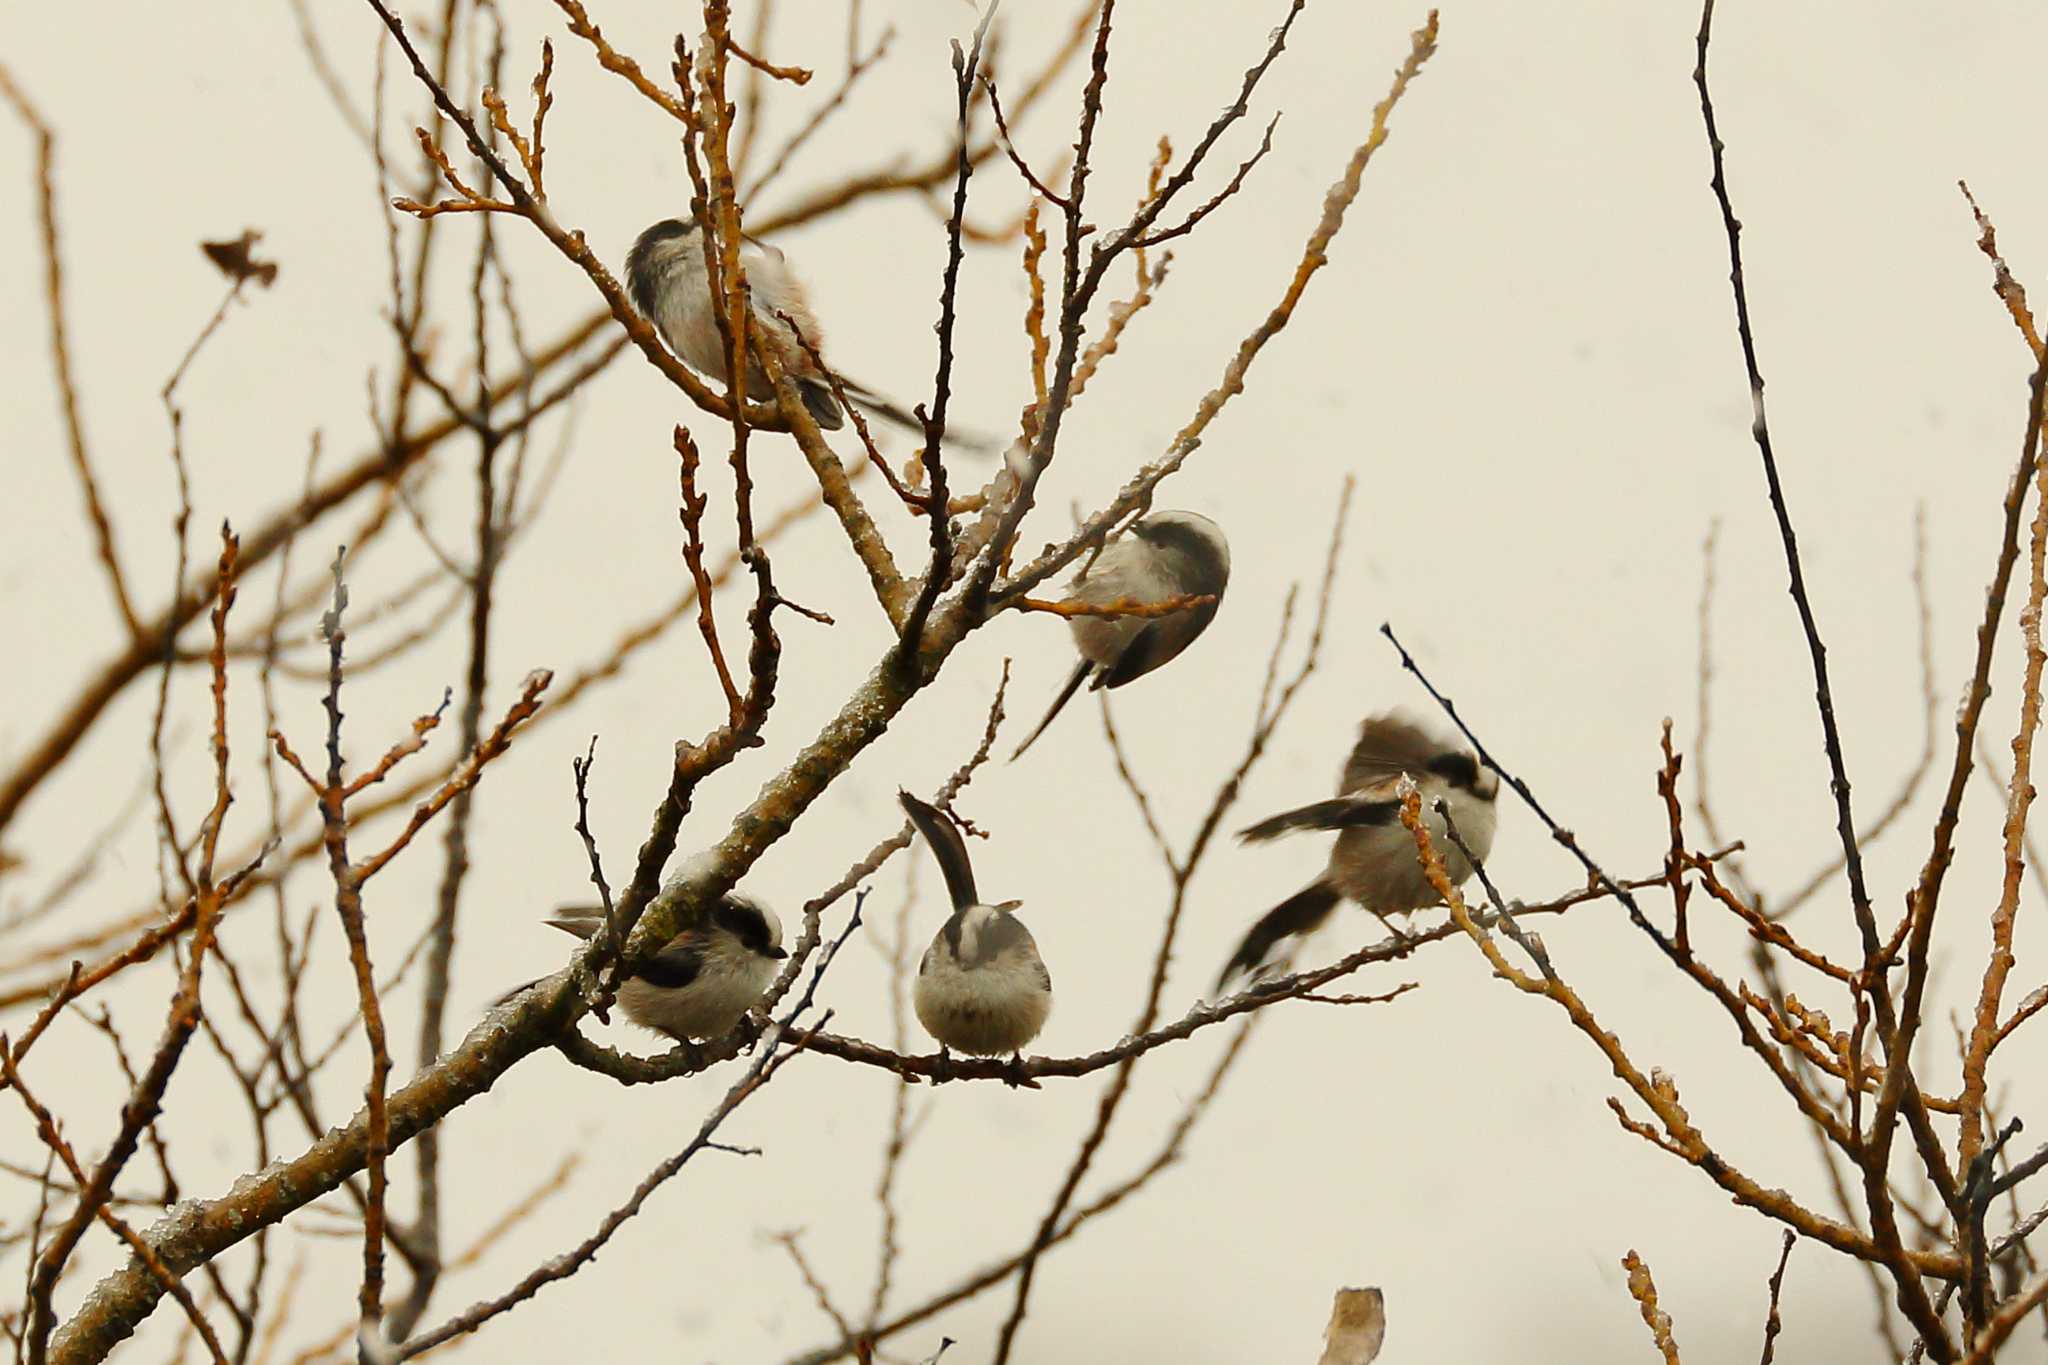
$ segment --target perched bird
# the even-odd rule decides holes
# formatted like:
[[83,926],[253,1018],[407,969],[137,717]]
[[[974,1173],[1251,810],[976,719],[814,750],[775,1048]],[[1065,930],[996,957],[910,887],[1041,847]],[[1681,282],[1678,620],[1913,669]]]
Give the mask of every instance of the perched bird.
[[903,791],[898,799],[925,838],[943,874],[954,909],[922,957],[912,998],[919,1021],[942,1048],[985,1057],[1019,1053],[1043,1028],[1052,1007],[1051,978],[1028,929],[1013,915],[1021,901],[984,905],[977,895],[964,839],[950,820],[931,806]]
[[[703,240],[694,221],[666,219],[642,231],[629,251],[626,264],[627,287],[634,302],[681,360],[716,379],[726,380],[728,354],[711,293]],[[821,430],[839,430],[845,419],[828,373],[814,355],[823,355],[821,328],[808,303],[806,292],[780,249],[747,236],[742,243],[741,260],[750,290],[756,336],[798,388],[805,406]],[[838,386],[868,409],[920,435],[923,425],[914,417],[840,375]],[[745,396],[757,401],[774,399],[774,389],[758,359],[749,357]]]
[[1386,1323],[1382,1291],[1376,1287],[1339,1289],[1335,1294],[1331,1313],[1325,1332],[1325,1347],[1317,1365],[1371,1365],[1378,1355],[1384,1340]]
[[[735,1026],[773,981],[777,961],[787,958],[779,920],[772,910],[739,892],[728,892],[711,911],[706,924],[673,939],[620,984],[618,999],[628,1019],[643,1027],[686,1041],[722,1037]],[[604,927],[604,913],[600,907],[570,907],[545,922],[586,941]],[[508,999],[538,982],[530,982],[504,997]]]
[[1124,599],[1153,603],[1180,596],[1212,596],[1219,600],[1152,618],[1133,616],[1074,616],[1069,623],[1081,658],[1043,719],[1010,756],[1014,762],[1043,732],[1086,680],[1093,689],[1120,687],[1172,660],[1188,647],[1213,620],[1230,576],[1229,544],[1220,528],[1209,518],[1187,511],[1162,511],[1144,517],[1111,542],[1071,586],[1072,597],[1098,607]]
[[1472,864],[1447,837],[1445,822],[1435,809],[1437,799],[1444,799],[1461,839],[1482,860],[1490,849],[1496,828],[1498,777],[1481,767],[1476,755],[1395,713],[1366,718],[1342,774],[1338,796],[1275,815],[1241,831],[1240,839],[1257,843],[1299,830],[1337,831],[1338,836],[1322,876],[1269,911],[1251,928],[1219,977],[1219,989],[1240,973],[1255,974],[1273,965],[1276,947],[1320,927],[1340,900],[1351,899],[1377,915],[1411,911],[1440,903],[1425,875],[1411,833],[1400,823],[1397,784],[1404,775],[1418,786],[1426,828],[1454,886],[1471,877]]

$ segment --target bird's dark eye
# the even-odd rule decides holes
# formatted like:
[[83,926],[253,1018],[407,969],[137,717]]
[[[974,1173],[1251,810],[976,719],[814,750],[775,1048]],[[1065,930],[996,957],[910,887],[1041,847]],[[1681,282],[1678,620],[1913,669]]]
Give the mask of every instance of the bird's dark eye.
[[757,908],[739,900],[729,898],[721,901],[714,911],[714,920],[738,939],[745,948],[757,954],[766,954],[770,947],[769,931],[764,918]]
[[1430,772],[1443,778],[1454,787],[1470,790],[1477,786],[1480,771],[1476,760],[1471,754],[1460,752],[1438,754],[1430,760],[1427,766]]

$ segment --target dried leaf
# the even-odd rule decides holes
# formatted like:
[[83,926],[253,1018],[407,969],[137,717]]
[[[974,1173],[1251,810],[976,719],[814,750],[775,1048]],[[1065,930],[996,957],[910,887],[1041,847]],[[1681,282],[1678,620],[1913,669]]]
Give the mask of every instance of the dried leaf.
[[1369,1365],[1378,1357],[1385,1335],[1386,1325],[1383,1293],[1378,1287],[1341,1288],[1336,1292],[1325,1336],[1325,1348],[1317,1365]]
[[253,247],[263,234],[252,228],[244,231],[239,238],[227,241],[201,242],[201,249],[210,261],[226,276],[239,284],[253,280],[268,289],[274,282],[280,268],[275,261],[258,261],[253,254]]

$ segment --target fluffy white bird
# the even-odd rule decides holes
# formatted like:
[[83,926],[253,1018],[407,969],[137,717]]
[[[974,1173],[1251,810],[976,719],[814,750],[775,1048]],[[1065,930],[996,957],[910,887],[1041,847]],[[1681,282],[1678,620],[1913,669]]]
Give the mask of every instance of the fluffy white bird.
[[1011,755],[1013,762],[1041,735],[1085,681],[1094,689],[1118,688],[1162,666],[1182,653],[1212,622],[1230,578],[1230,555],[1227,541],[1219,526],[1207,517],[1187,511],[1162,511],[1144,517],[1111,542],[1070,587],[1070,596],[1098,607],[1122,600],[1158,602],[1181,596],[1214,596],[1217,601],[1152,618],[1132,616],[1074,616],[1069,622],[1080,660],[1043,719]]
[[[694,221],[666,219],[643,230],[628,252],[626,267],[628,293],[676,355],[697,370],[722,381],[728,376],[728,356],[711,290],[703,242]],[[741,260],[749,285],[755,333],[795,384],[808,411],[822,430],[839,430],[845,421],[828,373],[813,356],[823,356],[823,332],[809,304],[806,291],[779,248],[747,236],[742,243]],[[840,388],[866,408],[920,435],[923,426],[916,418],[838,374]],[[754,401],[773,400],[774,390],[757,358],[749,357],[745,396]],[[951,437],[956,444],[971,445],[972,441]]]
[[[679,1040],[698,1041],[721,1037],[732,1030],[773,981],[779,961],[786,958],[779,918],[768,907],[738,892],[729,892],[711,911],[704,925],[676,937],[622,982],[617,997],[628,1020]],[[574,907],[545,922],[586,941],[604,927],[604,914],[599,907]]]
[[1300,830],[1336,831],[1338,835],[1322,875],[1274,908],[1253,925],[1221,973],[1219,989],[1242,973],[1257,976],[1285,961],[1286,945],[1319,927],[1341,900],[1350,899],[1377,914],[1408,912],[1440,903],[1424,874],[1411,833],[1400,823],[1397,784],[1405,775],[1419,787],[1424,822],[1454,886],[1472,876],[1472,864],[1450,841],[1435,801],[1444,800],[1461,838],[1481,860],[1489,852],[1496,829],[1498,777],[1481,766],[1475,754],[1395,713],[1366,718],[1344,769],[1336,797],[1280,813],[1242,830],[1240,839],[1255,843]]
[[931,806],[903,791],[898,797],[939,863],[954,909],[922,957],[913,993],[914,1009],[922,1026],[943,1048],[981,1056],[1016,1054],[1041,1032],[1052,1007],[1052,980],[1029,931],[1013,914],[1020,901],[986,905],[978,898],[964,840],[952,821]]

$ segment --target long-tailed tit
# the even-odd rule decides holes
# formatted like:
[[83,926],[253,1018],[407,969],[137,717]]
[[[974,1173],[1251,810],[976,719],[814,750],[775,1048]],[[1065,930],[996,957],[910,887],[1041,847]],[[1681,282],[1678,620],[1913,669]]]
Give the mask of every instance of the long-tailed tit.
[[1425,826],[1454,886],[1472,876],[1471,862],[1449,839],[1435,802],[1443,800],[1461,839],[1482,860],[1490,850],[1496,827],[1498,776],[1482,768],[1475,754],[1395,713],[1365,719],[1340,781],[1337,797],[1271,816],[1240,832],[1246,842],[1263,841],[1303,829],[1338,832],[1325,869],[1317,879],[1264,915],[1250,930],[1220,975],[1219,989],[1240,973],[1258,973],[1285,959],[1283,945],[1318,928],[1341,900],[1350,899],[1378,915],[1411,911],[1439,903],[1439,896],[1426,878],[1411,833],[1400,823],[1397,787],[1404,775],[1419,788]]
[[1092,689],[1117,688],[1156,669],[1179,655],[1205,630],[1214,617],[1229,579],[1230,561],[1228,542],[1214,521],[1190,511],[1162,511],[1143,518],[1110,543],[1072,585],[1072,597],[1097,607],[1122,600],[1157,602],[1180,596],[1212,596],[1219,600],[1157,617],[1074,616],[1069,621],[1080,659],[1043,719],[1012,754],[1012,761],[1023,754],[1086,681]]
[[977,894],[964,840],[953,823],[936,809],[905,792],[898,795],[902,805],[928,843],[944,877],[954,909],[922,957],[912,998],[919,1022],[943,1048],[986,1057],[1019,1053],[1043,1028],[1052,1007],[1051,978],[1028,929],[1013,915],[1020,901],[983,905]]
[[[626,256],[627,286],[634,302],[682,361],[721,381],[728,376],[728,351],[720,331],[705,258],[705,244],[693,221],[666,219],[641,232]],[[747,236],[742,242],[741,259],[750,290],[755,335],[796,385],[807,410],[822,430],[839,430],[845,421],[831,381],[836,377],[842,390],[869,410],[921,435],[920,421],[842,375],[830,375],[813,356],[822,354],[822,330],[808,303],[806,292],[780,249]],[[773,400],[774,390],[758,359],[749,356],[745,395],[752,400]]]
[[1339,1289],[1335,1295],[1325,1334],[1325,1347],[1317,1365],[1372,1365],[1379,1353],[1385,1337],[1386,1323],[1383,1294],[1377,1287]]
[[[742,894],[730,891],[710,912],[704,925],[676,937],[622,982],[617,996],[627,1018],[641,1026],[685,1041],[718,1038],[729,1032],[762,995],[776,975],[776,962],[786,958],[779,919],[769,908]],[[602,908],[570,907],[545,922],[586,941],[605,926]],[[534,981],[506,995],[505,1000],[538,983]]]

